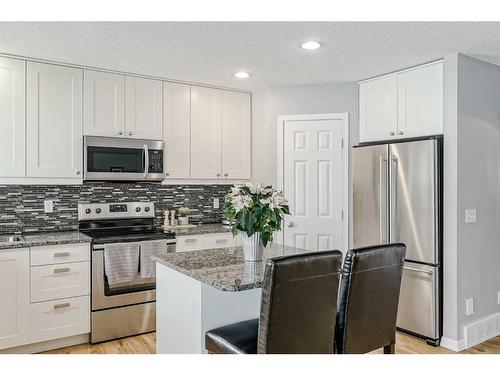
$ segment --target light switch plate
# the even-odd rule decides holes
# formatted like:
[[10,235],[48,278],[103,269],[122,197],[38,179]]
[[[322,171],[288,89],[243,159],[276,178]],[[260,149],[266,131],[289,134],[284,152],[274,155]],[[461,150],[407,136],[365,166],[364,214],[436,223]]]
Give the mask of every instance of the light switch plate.
[[473,298],[471,297],[466,300],[466,315],[468,316],[473,314],[474,313]]
[[476,210],[475,208],[471,208],[469,209],[465,209],[465,223],[476,223]]
[[45,213],[49,213],[53,212],[53,201],[51,200],[48,200],[44,201],[44,211]]
[[214,198],[213,201],[213,207],[214,209],[218,209],[220,206],[219,198]]

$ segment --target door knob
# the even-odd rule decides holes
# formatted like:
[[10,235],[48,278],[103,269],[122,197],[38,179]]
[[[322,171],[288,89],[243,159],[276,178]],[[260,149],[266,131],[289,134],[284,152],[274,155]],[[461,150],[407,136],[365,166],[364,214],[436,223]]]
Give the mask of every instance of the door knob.
[[128,135],[131,136],[133,135],[133,132],[129,132]]
[[123,135],[124,132],[123,131],[119,131],[118,134],[119,135]]
[[228,177],[228,173],[225,173],[224,176],[227,177]]
[[80,175],[81,172],[80,171],[76,171],[76,175]]
[[395,132],[390,132],[390,135],[393,136],[395,135]]
[[403,131],[399,131],[398,133],[399,135],[403,135],[404,134]]
[[293,222],[288,222],[287,225],[289,227],[293,227],[294,226]]
[[220,173],[217,173],[217,177],[220,177]]

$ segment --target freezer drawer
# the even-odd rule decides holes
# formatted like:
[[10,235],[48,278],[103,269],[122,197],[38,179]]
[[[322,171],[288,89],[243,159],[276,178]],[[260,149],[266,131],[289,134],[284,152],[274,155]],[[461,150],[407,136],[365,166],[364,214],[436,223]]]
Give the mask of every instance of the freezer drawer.
[[439,319],[439,290],[438,286],[439,276],[439,267],[417,264],[418,263],[405,262],[402,279],[397,321],[397,327],[432,339],[438,339],[440,334]]

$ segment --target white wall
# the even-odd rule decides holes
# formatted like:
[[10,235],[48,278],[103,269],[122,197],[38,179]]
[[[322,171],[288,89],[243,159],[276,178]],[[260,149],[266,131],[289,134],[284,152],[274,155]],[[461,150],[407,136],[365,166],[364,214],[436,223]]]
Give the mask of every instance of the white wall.
[[276,145],[277,139],[277,116],[282,115],[349,112],[350,137],[351,145],[357,142],[358,136],[357,84],[353,83],[343,84],[300,85],[296,86],[275,87],[253,93],[252,105],[253,147],[252,180],[276,185],[277,157]]

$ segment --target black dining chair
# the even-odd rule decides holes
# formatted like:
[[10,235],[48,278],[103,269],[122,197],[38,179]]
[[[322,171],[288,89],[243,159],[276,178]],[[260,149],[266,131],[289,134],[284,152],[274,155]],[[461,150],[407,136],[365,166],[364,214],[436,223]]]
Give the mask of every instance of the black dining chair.
[[339,250],[302,254],[269,259],[266,264],[262,290],[260,318],[237,323],[213,329],[207,332],[205,338],[205,345],[207,352],[215,354],[233,354],[290,353],[296,354],[307,353],[334,353],[334,343],[335,321],[342,255]]
[[350,250],[346,255],[342,269],[342,275],[339,296],[335,338],[335,349],[338,354],[351,353],[356,354],[367,353],[376,349],[384,348],[384,354],[394,354],[395,348],[396,322],[402,274],[405,256],[406,246],[398,243]]

